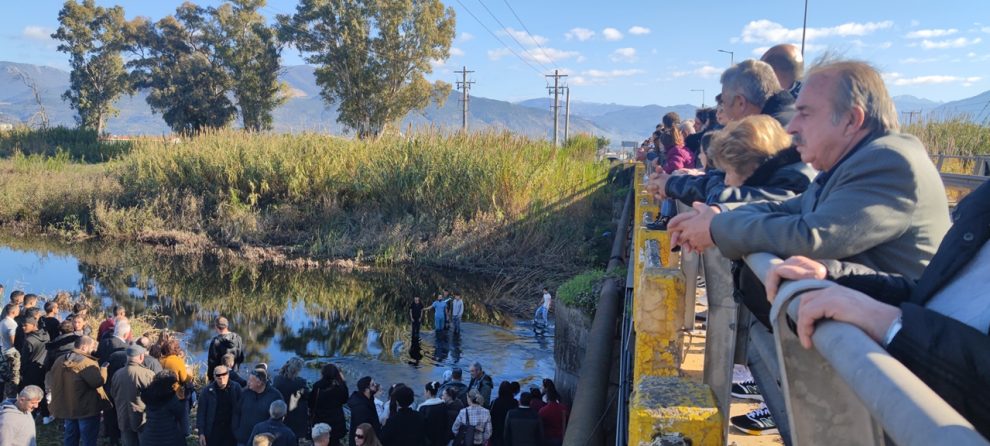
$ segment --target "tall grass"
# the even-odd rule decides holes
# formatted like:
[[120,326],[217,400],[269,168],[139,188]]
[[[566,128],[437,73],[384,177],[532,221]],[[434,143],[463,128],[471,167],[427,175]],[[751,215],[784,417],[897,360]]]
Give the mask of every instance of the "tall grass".
[[[316,134],[288,135],[219,131],[178,142],[140,138],[127,144],[127,151],[109,157],[112,161],[96,165],[82,164],[67,151],[36,150],[51,156],[22,154],[15,150],[10,158],[0,162],[0,223],[80,232],[108,238],[133,239],[154,231],[183,231],[207,236],[218,245],[254,245],[282,247],[307,256],[372,258],[379,264],[411,261],[472,269],[511,268],[522,270],[545,264],[550,271],[571,272],[576,264],[584,268],[608,248],[598,237],[610,224],[609,166],[595,161],[596,138],[578,136],[559,149],[546,143],[499,131],[464,134],[424,133],[365,142]],[[21,134],[18,140],[34,140]]]
[[68,128],[61,126],[49,128],[35,129],[25,126],[18,126],[8,130],[0,131],[0,156],[7,157],[20,153],[28,155],[35,154],[49,156],[65,153],[74,160],[86,162],[100,162],[107,161],[125,154],[130,150],[130,141],[111,141],[101,140],[95,130],[78,129]]
[[943,121],[929,120],[916,123],[906,126],[903,131],[917,136],[925,145],[929,152],[939,154],[969,156],[990,154],[990,127],[982,124],[978,124],[964,118],[957,118]]

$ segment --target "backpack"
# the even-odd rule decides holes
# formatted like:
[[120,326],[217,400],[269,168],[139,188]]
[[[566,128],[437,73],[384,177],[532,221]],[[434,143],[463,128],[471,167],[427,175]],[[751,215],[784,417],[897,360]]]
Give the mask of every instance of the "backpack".
[[235,364],[241,355],[240,348],[235,344],[233,336],[217,336],[214,341],[216,350],[218,353],[217,357],[220,358],[229,353],[235,356]]
[[476,427],[470,424],[470,419],[468,407],[464,409],[465,415],[465,422],[458,429],[453,442],[453,446],[474,446]]

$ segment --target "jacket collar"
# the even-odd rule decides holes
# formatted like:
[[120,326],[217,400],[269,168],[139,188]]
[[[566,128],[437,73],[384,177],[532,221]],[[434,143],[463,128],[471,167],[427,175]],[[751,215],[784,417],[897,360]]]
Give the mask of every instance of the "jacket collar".
[[765,185],[776,172],[781,168],[801,161],[800,154],[794,145],[778,153],[761,164],[754,172],[743,184],[749,186],[760,185]]

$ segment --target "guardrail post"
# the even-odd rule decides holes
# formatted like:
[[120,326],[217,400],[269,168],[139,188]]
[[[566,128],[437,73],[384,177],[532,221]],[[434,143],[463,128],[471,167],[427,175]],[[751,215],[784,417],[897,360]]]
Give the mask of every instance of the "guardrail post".
[[703,382],[711,386],[724,420],[724,434],[727,438],[728,433],[733,367],[736,357],[739,314],[739,307],[733,296],[733,287],[729,260],[723,256],[716,246],[705,251],[701,257],[704,265],[708,306],[707,328],[703,376]]

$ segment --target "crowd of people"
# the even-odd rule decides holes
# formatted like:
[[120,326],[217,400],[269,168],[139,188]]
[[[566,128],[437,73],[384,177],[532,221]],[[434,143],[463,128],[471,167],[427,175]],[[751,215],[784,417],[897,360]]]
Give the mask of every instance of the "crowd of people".
[[[990,228],[986,225],[990,202],[990,185],[984,184],[955,207],[951,229],[944,185],[923,144],[916,137],[900,132],[896,111],[879,72],[867,63],[826,56],[805,72],[799,49],[787,44],[772,47],[758,60],[745,60],[723,72],[716,110],[699,109],[693,121],[682,122],[674,112],[665,116],[652,137],[643,143],[637,157],[649,166],[647,189],[666,204],[652,227],[670,230],[676,249],[700,252],[713,249],[730,260],[736,298],[745,305],[758,323],[770,329],[769,310],[781,280],[812,278],[832,280],[840,285],[802,295],[797,330],[805,346],[810,348],[815,322],[824,319],[840,320],[858,326],[917,375],[986,436],[990,433],[990,407],[987,402],[990,316],[990,293],[984,285],[990,274]],[[785,409],[763,407],[730,420],[736,428],[750,434],[777,433],[772,413],[780,415]],[[746,254],[766,251],[787,259],[761,279],[742,262]],[[760,384],[743,366],[733,387],[733,396],[760,400]],[[668,204],[679,200],[693,209],[675,216]],[[681,148],[680,134],[689,134]]]
[[[561,444],[568,413],[552,380],[544,378],[540,386],[524,390],[518,382],[502,381],[495,391],[493,378],[476,362],[469,366],[467,378],[459,367],[447,371],[441,381],[426,382],[421,391],[399,382],[385,392],[372,376],[363,376],[350,386],[339,368],[331,362],[322,366],[319,379],[312,384],[299,375],[306,363],[294,356],[272,374],[265,363],[246,368],[244,340],[230,329],[230,320],[221,316],[213,320],[216,333],[207,346],[206,377],[190,369],[181,339],[168,331],[135,335],[124,308],[116,305],[98,325],[89,323],[90,307],[83,298],[73,305],[64,293],[39,307],[39,296],[13,291],[0,319],[0,340],[3,354],[0,370],[5,400],[0,408],[0,446],[34,446],[37,425],[61,421],[65,446],[95,446],[100,438],[112,445],[174,446],[194,437],[201,446],[294,446],[299,444],[332,445],[518,445],[549,446]],[[437,330],[451,327],[459,332],[463,305],[459,292],[438,296],[437,313]],[[417,299],[410,308],[414,331],[424,310]],[[61,306],[72,310],[64,320],[59,318]],[[416,406],[417,392],[422,401]]]

